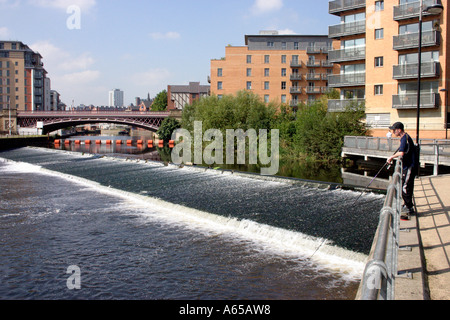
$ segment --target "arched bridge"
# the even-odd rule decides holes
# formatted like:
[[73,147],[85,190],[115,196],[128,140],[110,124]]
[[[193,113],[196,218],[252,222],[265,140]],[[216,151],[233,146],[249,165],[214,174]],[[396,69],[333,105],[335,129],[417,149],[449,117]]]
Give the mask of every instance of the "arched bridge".
[[65,128],[78,125],[100,123],[111,123],[129,125],[153,131],[157,131],[164,119],[168,118],[172,114],[169,112],[135,112],[87,111],[63,111],[35,112],[18,111],[17,116],[17,125],[21,128],[37,128],[38,123],[43,124],[43,134]]

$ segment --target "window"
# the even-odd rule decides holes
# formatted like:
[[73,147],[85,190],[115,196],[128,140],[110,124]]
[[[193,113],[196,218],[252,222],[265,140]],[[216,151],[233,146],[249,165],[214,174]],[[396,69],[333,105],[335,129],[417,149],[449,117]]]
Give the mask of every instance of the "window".
[[375,4],[375,11],[383,11],[384,9],[384,1],[376,1]]
[[264,58],[264,62],[265,64],[269,64],[270,62],[270,56],[269,55],[265,55]]
[[286,103],[286,95],[281,95],[281,101],[282,103]]
[[247,55],[247,64],[253,63],[252,62],[252,56],[251,55]]
[[[408,24],[399,26],[399,35],[409,34],[414,33],[419,33],[419,25],[418,23],[414,23],[412,24]],[[424,21],[422,26],[422,30],[423,32],[432,31],[433,29],[433,21]]]
[[375,85],[374,88],[374,94],[377,95],[383,95],[383,85]]
[[264,95],[264,101],[265,103],[269,103],[270,99],[269,101],[269,95]]
[[251,77],[252,75],[252,69],[251,68],[247,68],[247,73],[246,71],[247,77]]
[[375,29],[375,39],[383,39],[384,37],[384,29],[382,28],[378,29]]
[[383,67],[384,60],[383,57],[375,57],[375,67]]
[[281,83],[281,88],[282,90],[286,90],[286,82],[284,81],[282,82]]
[[223,89],[223,85],[221,81],[220,80],[217,84],[217,88],[218,90],[222,90]]
[[270,85],[269,81],[265,81],[264,84],[264,90],[269,90],[270,89]]
[[222,77],[222,68],[218,68],[217,72],[217,76],[220,77]]
[[281,62],[282,64],[286,64],[286,55],[282,55],[281,58]]
[[252,82],[251,81],[247,81],[247,82],[246,86],[247,90],[251,90],[252,88]]
[[274,47],[274,42],[269,41],[268,43],[267,41],[267,47]]
[[265,77],[269,77],[270,75],[270,69],[269,68],[265,68],[264,71],[264,75]]
[[287,45],[286,42],[282,42],[282,50],[286,50],[287,49]]
[[281,75],[282,77],[286,77],[287,73],[286,68],[282,68],[281,71]]
[[299,48],[298,42],[294,42],[294,50],[298,50]]

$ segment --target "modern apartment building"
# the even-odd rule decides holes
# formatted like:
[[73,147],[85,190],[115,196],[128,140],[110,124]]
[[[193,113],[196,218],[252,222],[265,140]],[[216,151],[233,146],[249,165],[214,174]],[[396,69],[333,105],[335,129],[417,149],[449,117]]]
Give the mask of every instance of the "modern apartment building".
[[[406,131],[415,137],[417,120],[419,58],[419,22],[420,0],[335,0],[329,2],[329,13],[338,16],[341,22],[329,27],[329,36],[333,41],[333,49],[329,53],[329,61],[339,65],[337,74],[329,76],[329,86],[340,91],[340,100],[329,100],[329,111],[340,110],[351,101],[365,102],[367,123],[371,126],[373,136],[386,136],[389,125],[397,121],[402,121],[406,127]],[[444,12],[437,14],[423,13],[420,94],[420,138],[445,138],[448,119],[448,76],[449,72],[448,41],[448,0],[423,0],[424,8],[437,3],[444,5]]]
[[22,111],[45,110],[45,83],[49,84],[46,77],[47,73],[43,66],[42,57],[39,53],[33,51],[26,45],[19,41],[0,41],[0,110],[10,107]]
[[109,106],[116,107],[123,107],[124,105],[124,92],[119,89],[113,89],[115,90],[109,91]]
[[245,46],[226,46],[225,51],[225,58],[211,61],[211,93],[219,96],[227,94],[234,94],[241,90],[249,90],[260,96],[266,102],[274,101],[289,104],[294,107],[303,102],[313,101],[328,90],[328,76],[333,73],[333,65],[328,59],[328,52],[331,48],[333,42],[325,35],[280,35],[275,31],[264,31],[257,35],[245,35]]

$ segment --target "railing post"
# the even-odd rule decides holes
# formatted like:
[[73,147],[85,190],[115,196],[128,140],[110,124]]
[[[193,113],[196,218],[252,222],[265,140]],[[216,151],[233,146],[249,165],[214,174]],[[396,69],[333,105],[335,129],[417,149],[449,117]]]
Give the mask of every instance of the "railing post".
[[439,173],[439,145],[435,139],[434,144],[434,176],[437,176]]

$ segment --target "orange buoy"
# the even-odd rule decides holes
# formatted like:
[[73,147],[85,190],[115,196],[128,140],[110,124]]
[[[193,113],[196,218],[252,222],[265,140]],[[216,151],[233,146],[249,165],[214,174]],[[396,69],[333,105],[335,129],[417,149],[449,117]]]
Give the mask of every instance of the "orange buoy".
[[131,145],[132,144],[132,140],[127,140],[127,145]]
[[110,140],[106,140],[106,144],[109,145],[113,142]]
[[153,140],[149,140],[148,143],[148,148],[153,148]]
[[70,144],[70,140],[65,140],[65,144],[68,145]]
[[85,140],[85,144],[91,144],[91,140]]
[[77,144],[77,145],[81,143],[81,141],[79,140],[75,140],[75,144]]
[[174,144],[175,144],[174,140],[170,140],[169,143],[169,148],[174,148]]
[[55,140],[54,143],[56,144],[60,144],[60,140]]
[[96,140],[96,144],[98,145],[101,144],[101,140]]
[[117,140],[116,143],[118,145],[122,144],[122,140]]
[[143,140],[137,140],[137,144],[139,145],[143,144]]
[[164,144],[163,140],[159,140],[158,145],[159,148],[163,148]]

